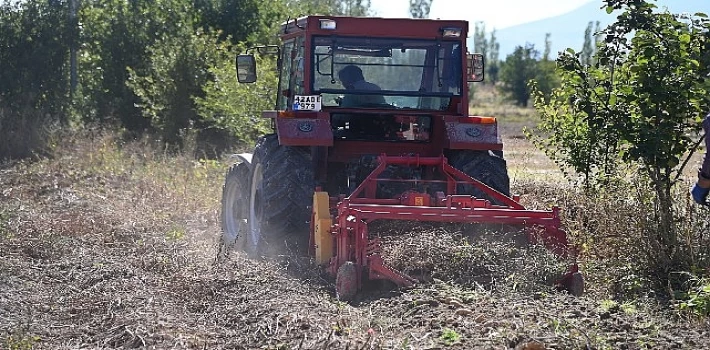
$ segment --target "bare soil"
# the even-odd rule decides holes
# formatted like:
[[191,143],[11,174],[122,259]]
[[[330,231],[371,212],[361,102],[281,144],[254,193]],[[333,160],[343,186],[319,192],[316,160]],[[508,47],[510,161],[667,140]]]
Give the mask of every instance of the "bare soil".
[[515,251],[509,246],[488,243],[466,245],[459,235],[460,228],[401,225],[380,228],[389,246],[390,262],[411,273],[426,271],[426,282],[410,290],[372,289],[350,305],[335,300],[332,281],[306,260],[286,257],[255,260],[235,251],[222,261],[216,261],[219,199],[224,164],[210,164],[153,155],[141,148],[117,150],[111,141],[76,142],[57,152],[54,158],[32,163],[13,163],[0,166],[0,349],[136,348],[219,349],[710,349],[710,322],[682,315],[667,303],[648,298],[618,303],[602,289],[591,287],[588,295],[577,298],[555,291],[543,282],[552,260],[534,248]]

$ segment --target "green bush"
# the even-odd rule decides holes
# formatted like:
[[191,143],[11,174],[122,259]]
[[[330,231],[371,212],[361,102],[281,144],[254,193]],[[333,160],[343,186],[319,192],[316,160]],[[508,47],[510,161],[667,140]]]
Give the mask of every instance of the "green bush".
[[164,38],[148,49],[150,53],[150,66],[144,73],[129,69],[130,77],[128,84],[140,99],[139,105],[144,116],[148,118],[167,144],[181,146],[188,132],[197,133],[198,147],[211,147],[218,153],[234,142],[249,143],[268,131],[269,123],[261,117],[261,111],[275,108],[275,89],[278,80],[274,61],[268,58],[258,58],[258,82],[254,84],[239,84],[236,79],[235,56],[240,49],[232,50],[227,42],[219,41],[219,33],[204,33],[199,30],[191,35]]
[[16,3],[8,2],[0,3],[0,107],[15,109],[28,108],[41,108],[53,118],[62,121],[68,102],[69,90],[68,67],[71,32],[66,24],[68,15],[65,7],[58,2],[31,0]]
[[69,92],[69,76],[68,71],[69,45],[72,34],[66,24],[67,8],[60,3],[35,0],[28,0],[21,2],[0,2],[0,159],[14,159],[31,157],[44,154],[50,145],[47,130],[48,125],[68,122]]
[[[590,65],[585,64],[580,54],[570,49],[560,55],[557,61],[563,85],[554,91],[548,101],[540,90],[535,93],[535,106],[542,119],[535,134],[530,134],[537,146],[561,166],[582,176],[588,196],[617,182],[624,182],[633,174],[634,181],[642,191],[638,198],[641,211],[633,216],[644,224],[643,246],[651,245],[654,256],[648,263],[667,281],[670,273],[691,267],[693,263],[683,249],[689,245],[684,242],[686,215],[691,212],[682,206],[676,185],[683,172],[682,164],[695,143],[700,119],[709,107],[704,79],[710,70],[710,66],[703,60],[710,44],[707,34],[710,22],[705,15],[687,16],[655,11],[655,6],[642,0],[606,0],[610,13],[615,8],[625,10],[616,21],[604,30],[606,44],[599,47]],[[680,191],[687,198],[687,183]]]
[[708,279],[698,278],[692,275],[691,282],[691,287],[687,293],[682,293],[683,300],[679,305],[680,309],[683,310],[689,311],[699,316],[710,316],[710,280]]
[[199,97],[195,99],[200,117],[205,121],[220,129],[225,130],[239,141],[243,143],[253,143],[257,137],[269,131],[269,125],[268,120],[261,117],[261,111],[274,109],[278,78],[275,68],[275,62],[268,57],[257,57],[257,70],[258,82],[251,84],[241,84],[237,82],[233,55],[228,55],[229,59],[222,59],[218,64],[209,70],[215,79],[204,86],[205,97]]
[[220,43],[215,35],[198,31],[178,36],[164,36],[148,49],[150,58],[148,68],[144,71],[129,69],[129,79],[127,84],[140,99],[139,106],[144,116],[150,120],[153,127],[157,129],[164,142],[173,146],[182,146],[182,136],[189,130],[194,128],[201,129],[208,127],[200,118],[197,113],[194,99],[205,96],[201,86],[214,79],[209,68],[228,58],[229,52],[225,45]]
[[[507,56],[500,70],[500,79],[504,84],[500,85],[500,90],[519,105],[524,107],[528,106],[529,100],[533,97],[531,83],[536,82],[538,90],[543,92],[545,96],[549,96],[554,88],[560,85],[555,72],[555,62],[549,60],[545,54],[541,59],[539,51],[535,49],[534,45],[529,44],[524,47],[520,46],[516,47],[514,53]],[[547,47],[550,45],[548,40]]]
[[80,35],[81,48],[78,61],[79,65],[79,83],[78,90],[74,97],[75,108],[85,122],[100,123],[109,126],[119,126],[131,131],[140,132],[150,128],[150,120],[143,117],[141,110],[136,106],[142,101],[126,83],[129,77],[128,67],[142,74],[150,65],[151,53],[149,49],[165,38],[183,37],[192,32],[196,21],[196,15],[190,0],[127,1],[121,0],[91,0],[82,2],[79,18],[81,24]]
[[53,121],[40,110],[28,108],[4,109],[0,106],[0,160],[7,159],[18,159],[31,158],[46,155],[51,146],[49,140],[49,126]]

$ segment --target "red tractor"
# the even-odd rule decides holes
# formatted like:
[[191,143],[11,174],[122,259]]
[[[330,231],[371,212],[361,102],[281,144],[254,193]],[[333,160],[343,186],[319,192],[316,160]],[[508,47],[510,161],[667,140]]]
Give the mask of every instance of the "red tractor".
[[[234,246],[239,240],[247,252],[262,254],[284,243],[306,250],[336,278],[336,295],[345,300],[353,298],[367,279],[385,279],[404,287],[414,284],[415,280],[389,267],[383,260],[378,239],[368,236],[368,224],[376,220],[398,220],[444,222],[512,224],[526,226],[530,242],[540,242],[564,258],[575,253],[560,226],[559,211],[556,207],[549,211],[527,210],[510,193],[509,179],[496,119],[492,117],[469,116],[468,83],[483,81],[483,55],[467,53],[468,22],[462,21],[309,16],[285,23],[281,29],[282,45],[257,47],[257,52],[278,54],[279,84],[275,111],[263,111],[263,117],[271,119],[275,132],[260,138],[253,153],[237,155],[239,161],[227,171],[222,200],[222,242],[225,247]],[[252,51],[236,57],[238,79],[242,84],[257,81],[256,61]],[[583,292],[583,280],[575,263],[559,280],[559,285],[576,295]]]

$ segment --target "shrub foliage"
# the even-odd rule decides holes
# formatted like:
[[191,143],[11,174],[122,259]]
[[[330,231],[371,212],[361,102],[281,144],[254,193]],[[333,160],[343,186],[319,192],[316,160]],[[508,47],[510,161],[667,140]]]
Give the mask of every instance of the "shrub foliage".
[[[255,108],[272,108],[275,95],[274,62],[262,62],[261,82],[253,86],[237,86],[233,74],[234,55],[249,45],[275,43],[279,24],[290,18],[310,13],[364,15],[369,14],[369,2],[346,0],[329,1],[301,0],[279,0],[266,2],[254,0],[227,0],[205,1],[173,0],[140,1],[126,0],[30,0],[22,1],[0,0],[0,92],[0,158],[28,156],[47,146],[43,128],[52,122],[98,125],[126,130],[132,136],[147,132],[156,133],[168,144],[182,146],[185,136],[198,134],[197,140],[225,139],[238,142],[250,142],[268,126],[255,115]],[[70,52],[73,47],[76,53],[77,84],[73,92],[70,86]],[[37,128],[21,136],[14,131],[30,127]],[[71,3],[78,4],[75,16],[69,16]],[[40,145],[31,145],[29,140],[39,140]]]
[[679,15],[657,11],[655,5],[642,0],[606,0],[607,11],[622,10],[616,22],[602,31],[604,42],[598,49],[591,65],[585,64],[580,54],[570,50],[561,54],[557,61],[562,81],[561,87],[554,90],[548,103],[540,91],[535,92],[535,105],[541,116],[542,122],[536,131],[528,133],[540,148],[563,167],[580,174],[588,194],[595,195],[599,188],[620,180],[628,181],[624,170],[638,170],[639,175],[633,179],[648,187],[650,197],[644,199],[648,211],[639,212],[636,216],[647,217],[647,244],[654,248],[655,259],[652,265],[665,275],[676,269],[693,269],[693,257],[688,255],[688,241],[683,240],[683,215],[688,213],[677,203],[674,188],[683,170],[681,165],[696,144],[700,121],[709,107],[705,78],[710,70],[707,54],[710,44],[707,34],[710,24],[705,14]]

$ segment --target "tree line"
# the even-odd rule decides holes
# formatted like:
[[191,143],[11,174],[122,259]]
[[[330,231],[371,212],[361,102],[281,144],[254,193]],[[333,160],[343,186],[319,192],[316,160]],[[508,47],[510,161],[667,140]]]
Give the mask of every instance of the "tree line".
[[[484,54],[487,62],[485,74],[487,83],[494,85],[510,100],[516,104],[525,107],[529,106],[532,95],[532,81],[536,82],[538,91],[549,97],[553,89],[559,87],[560,83],[555,60],[551,52],[551,33],[546,34],[545,41],[545,46],[542,52],[532,44],[528,43],[516,46],[513,52],[507,55],[504,60],[500,60],[500,44],[497,40],[495,29],[487,34],[485,24],[477,21],[474,25],[473,39],[474,43],[473,51]],[[599,22],[589,22],[584,35],[584,42],[581,52],[584,65],[590,65],[597,46],[601,40],[598,34],[600,31]]]
[[272,62],[261,63],[259,83],[246,86],[237,84],[233,64],[235,54],[254,44],[276,43],[278,26],[287,19],[309,14],[364,16],[371,15],[369,0],[173,0],[140,1],[136,0],[2,0],[0,6],[0,158],[25,157],[40,152],[47,143],[45,129],[49,126],[99,125],[120,128],[129,135],[154,134],[170,145],[179,147],[187,131],[194,130],[197,138],[233,142],[250,142],[267,127],[254,111],[272,108],[274,96],[270,91],[276,80]]
[[[42,148],[45,137],[42,129],[49,125],[99,125],[120,128],[130,135],[138,135],[148,132],[158,136],[168,144],[179,148],[189,131],[199,140],[212,140],[224,147],[230,143],[252,141],[268,127],[258,115],[258,111],[272,107],[274,96],[271,92],[277,78],[269,57],[259,66],[261,79],[256,85],[237,85],[234,78],[233,56],[252,44],[277,43],[278,25],[287,19],[309,14],[367,16],[372,14],[369,0],[279,0],[267,2],[252,0],[158,0],[154,1],[120,0],[29,0],[20,2],[4,0],[0,5],[0,54],[0,134],[4,135],[0,144],[0,157],[24,157]],[[554,65],[545,54],[540,64],[534,47],[520,47],[504,61],[499,60],[499,47],[494,30],[488,38],[484,25],[479,23],[475,25],[473,51],[486,54],[488,61],[486,74],[490,82],[504,81],[502,89],[521,105],[527,105],[529,90],[527,83],[531,78],[551,82],[540,86],[554,86]],[[410,0],[410,15],[415,18],[428,18],[432,0]]]

